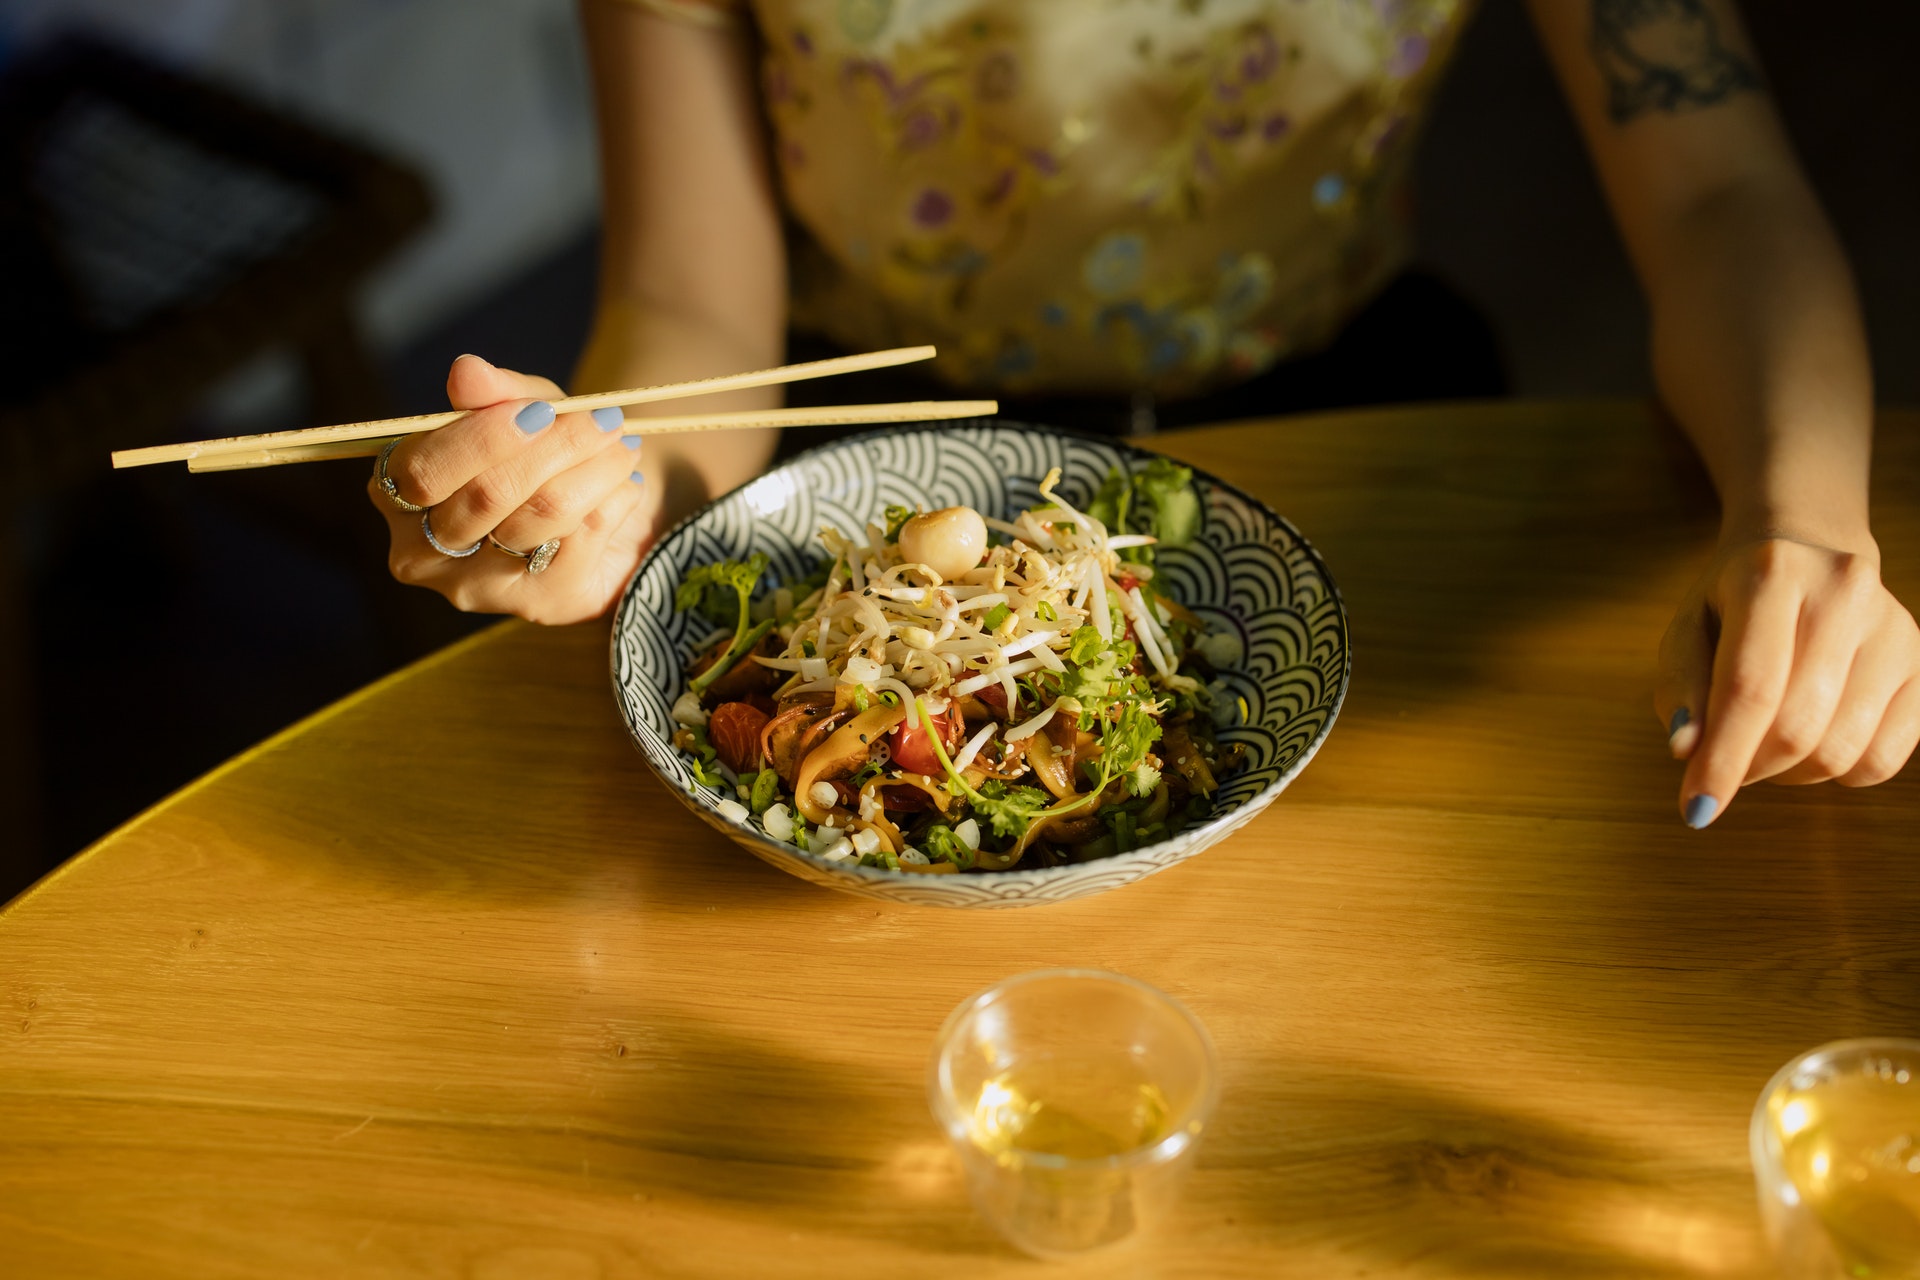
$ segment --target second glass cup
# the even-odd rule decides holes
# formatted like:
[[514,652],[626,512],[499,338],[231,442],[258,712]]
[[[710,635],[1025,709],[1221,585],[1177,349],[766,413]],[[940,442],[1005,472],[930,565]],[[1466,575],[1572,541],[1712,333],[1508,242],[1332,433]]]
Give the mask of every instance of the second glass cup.
[[963,1162],[974,1204],[989,1224],[1019,1248],[1043,1258],[1069,1257],[1121,1244],[1151,1228],[1175,1199],[1218,1098],[1217,1071],[1211,1042],[1200,1023],[1177,1001],[1144,983],[1106,971],[1062,968],[1019,975],[980,992],[954,1011],[940,1033],[929,1075],[930,1105]]
[[1778,1266],[1790,1280],[1920,1280],[1920,1040],[1870,1039],[1837,1042],[1803,1054],[1780,1069],[1763,1092],[1751,1118],[1750,1141],[1762,1217]]

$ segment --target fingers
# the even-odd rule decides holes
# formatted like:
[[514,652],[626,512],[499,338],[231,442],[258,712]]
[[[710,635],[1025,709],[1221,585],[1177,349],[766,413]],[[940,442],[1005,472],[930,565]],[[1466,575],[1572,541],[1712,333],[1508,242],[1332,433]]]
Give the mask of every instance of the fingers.
[[1902,646],[1874,637],[1854,655],[1835,711],[1822,729],[1818,741],[1790,766],[1764,776],[1782,785],[1810,784],[1838,778],[1853,770],[1873,743],[1895,696],[1912,675],[1912,662],[1905,659]]
[[[585,462],[606,455],[602,475],[609,474],[630,460],[617,432],[623,418],[617,409],[592,414],[576,413],[554,418],[547,401],[528,402],[528,409],[544,408],[544,414],[521,411],[522,422],[504,422],[503,405],[476,412],[472,421],[482,424],[469,437],[477,447],[461,459],[464,467],[486,457],[487,463],[434,503],[433,527],[437,537],[450,546],[466,546],[498,528],[556,478]],[[553,493],[545,509],[549,517],[570,516],[569,527],[612,485],[610,480],[586,495],[576,492],[577,484],[563,484]],[[469,425],[462,421],[442,430],[455,432]],[[394,454],[397,461],[405,448],[404,443]]]
[[388,471],[402,498],[421,506],[438,505],[482,472],[514,458],[526,449],[530,439],[547,432],[556,420],[549,400],[560,397],[560,389],[550,380],[496,368],[475,355],[456,359],[448,378],[448,392],[454,407],[471,410],[467,416],[445,427],[405,438],[388,459]]
[[1684,775],[1681,792],[1682,816],[1689,826],[1703,828],[1725,809],[1746,777],[1756,753],[1772,725],[1786,690],[1794,655],[1799,607],[1798,593],[1776,582],[1762,582],[1750,597],[1736,597],[1726,611],[1715,654],[1704,727]]
[[659,505],[650,485],[624,478],[578,521],[577,529],[564,539],[546,571],[536,576],[526,572],[528,562],[486,545],[470,557],[455,559],[434,552],[425,542],[418,515],[397,514],[387,503],[394,540],[389,565],[399,580],[436,590],[464,612],[511,613],[538,623],[558,625],[600,616],[619,594],[650,536]]
[[[1726,622],[1714,648],[1705,717],[1687,765],[1680,798],[1683,816],[1690,826],[1703,827],[1725,811],[1740,786],[1768,777],[1786,785],[1838,780],[1849,785],[1872,785],[1900,771],[1920,741],[1920,627],[1879,581],[1877,556],[1773,539],[1729,560],[1717,573],[1706,599],[1719,605]],[[1663,643],[1663,675],[1655,707],[1673,716],[1675,753],[1686,755],[1685,706],[1695,684],[1704,607],[1684,606]]]
[[637,467],[640,436],[623,437],[621,443],[635,447],[600,448],[586,459],[549,478],[493,529],[493,535],[501,542],[520,551],[535,547],[553,538],[568,538],[580,528],[584,519],[621,486],[632,487],[630,477]]
[[1671,623],[1660,645],[1661,677],[1655,693],[1655,712],[1668,734],[1669,749],[1676,759],[1688,759],[1698,744],[1709,692],[1713,655],[1711,623],[1704,600],[1696,599],[1690,606],[1682,609]]
[[[1800,608],[1794,648],[1786,686],[1771,726],[1756,751],[1742,783],[1774,777],[1800,765],[1828,745],[1829,730],[1840,707],[1854,667],[1863,630],[1857,618],[1809,599]],[[1881,708],[1891,687],[1878,690]]]
[[1844,786],[1863,786],[1876,785],[1893,777],[1902,769],[1920,742],[1920,677],[1915,677],[1901,687],[1889,702],[1870,743],[1850,769],[1836,778]]
[[446,390],[450,406],[457,409],[478,409],[509,400],[561,398],[562,389],[550,379],[499,368],[475,355],[462,355],[450,367]]
[[602,615],[617,597],[638,559],[638,539],[630,549],[614,546],[620,534],[634,527],[648,505],[644,485],[624,480],[582,518],[576,531],[564,539],[548,570],[537,576],[523,572],[524,562],[492,552],[492,559],[511,565],[518,575],[504,581],[496,577],[478,580],[449,595],[456,605],[470,611],[508,611],[539,624],[562,625]]

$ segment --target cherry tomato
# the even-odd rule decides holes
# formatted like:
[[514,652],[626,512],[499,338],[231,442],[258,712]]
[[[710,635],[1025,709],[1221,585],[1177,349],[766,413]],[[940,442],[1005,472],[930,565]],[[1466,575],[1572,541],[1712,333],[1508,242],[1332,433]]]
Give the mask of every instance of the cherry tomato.
[[[889,733],[888,742],[892,761],[905,771],[937,778],[945,776],[939,760],[917,714],[910,714],[908,719]],[[947,711],[932,715],[931,719],[943,742],[951,740],[950,718],[955,712],[950,706]]]
[[721,761],[737,774],[758,771],[761,753],[761,731],[771,718],[758,708],[746,702],[736,701],[723,703],[710,712],[707,734]]

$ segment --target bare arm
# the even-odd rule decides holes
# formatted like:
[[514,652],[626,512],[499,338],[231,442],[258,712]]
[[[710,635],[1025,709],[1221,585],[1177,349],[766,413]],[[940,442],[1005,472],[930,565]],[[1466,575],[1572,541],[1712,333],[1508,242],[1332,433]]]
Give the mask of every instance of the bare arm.
[[[613,0],[582,0],[582,14],[593,75],[601,157],[603,229],[600,295],[591,339],[573,379],[575,392],[689,379],[779,364],[784,344],[786,289],[784,246],[753,84],[751,52],[744,32],[674,23]],[[642,470],[659,489],[669,519],[757,474],[772,456],[775,432],[731,433],[724,442],[662,439],[649,442]],[[769,388],[701,399],[701,407],[744,409],[777,405],[780,391]],[[683,402],[652,407],[656,413],[685,413]]]
[[[750,59],[743,34],[666,22],[610,0],[582,0],[599,110],[605,205],[601,298],[574,391],[602,390],[685,380],[778,364],[786,325],[783,245],[752,93]],[[370,480],[368,495],[390,524],[390,566],[398,579],[436,590],[465,611],[513,613],[538,622],[567,623],[599,616],[609,609],[659,525],[763,469],[775,443],[773,431],[656,440],[636,452],[640,438],[621,436],[619,411],[556,415],[557,385],[466,356],[449,369],[448,400],[471,415],[441,430],[407,438],[385,459],[395,491]],[[697,403],[716,409],[763,407],[777,402],[777,388],[701,398]],[[639,412],[684,413],[684,401],[644,407]]]
[[1858,307],[1846,261],[1787,143],[1734,12],[1724,0],[1530,0],[1533,16],[1578,120],[1652,312],[1654,370],[1661,395],[1699,448],[1722,498],[1720,553],[1666,636],[1659,712],[1672,727],[1675,754],[1690,758],[1680,802],[1690,824],[1706,825],[1748,780],[1876,782],[1900,768],[1920,733],[1920,648],[1911,619],[1878,583],[1879,554],[1867,521],[1873,391]]

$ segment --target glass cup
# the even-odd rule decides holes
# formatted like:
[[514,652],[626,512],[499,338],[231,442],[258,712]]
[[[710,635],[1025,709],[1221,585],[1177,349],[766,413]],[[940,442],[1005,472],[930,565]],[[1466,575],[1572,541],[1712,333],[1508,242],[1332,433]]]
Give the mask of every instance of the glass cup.
[[1831,1043],[1798,1057],[1780,1069],[1762,1092],[1751,1119],[1750,1142],[1763,1223],[1781,1272],[1795,1280],[1920,1280],[1920,1040],[1866,1039]]
[[1180,1003],[1149,985],[1109,972],[1083,968],[1028,972],[985,989],[956,1008],[939,1033],[928,1081],[930,1105],[962,1161],[974,1205],[992,1227],[1017,1247],[1042,1258],[1065,1258],[1126,1243],[1151,1228],[1173,1202],[1218,1099],[1214,1048],[1203,1027]]

